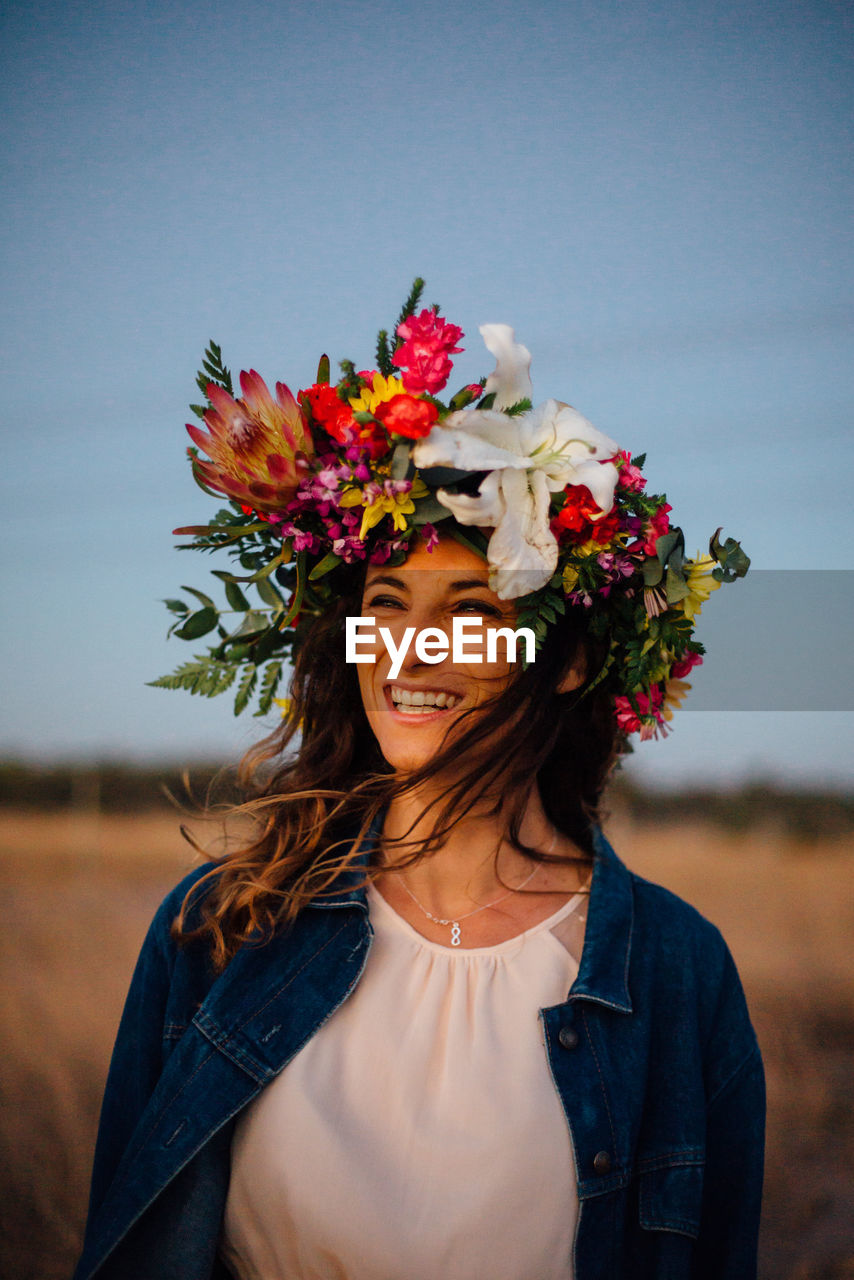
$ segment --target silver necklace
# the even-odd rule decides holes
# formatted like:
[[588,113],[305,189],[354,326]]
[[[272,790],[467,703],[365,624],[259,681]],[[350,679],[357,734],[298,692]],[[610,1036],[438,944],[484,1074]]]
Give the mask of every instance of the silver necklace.
[[[524,888],[535,875],[541,864],[537,863],[531,872],[521,884],[515,888],[508,891],[493,901],[476,908],[469,912],[452,919],[441,918],[437,917],[427,910],[401,877],[400,884],[415,904],[427,918],[438,925],[451,927],[451,945],[458,948],[461,944],[461,922],[485,910],[496,906]],[[550,854],[553,850],[557,840],[557,829],[553,828],[552,840],[546,853]]]

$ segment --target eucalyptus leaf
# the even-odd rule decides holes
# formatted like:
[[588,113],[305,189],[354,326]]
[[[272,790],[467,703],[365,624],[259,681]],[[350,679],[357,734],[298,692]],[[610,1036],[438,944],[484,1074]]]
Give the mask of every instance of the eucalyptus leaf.
[[746,574],[750,565],[750,559],[743,551],[739,542],[732,538],[727,538],[726,542],[721,544],[719,537],[721,530],[720,527],[712,537],[709,545],[710,553],[718,562],[720,568],[713,571],[713,576],[721,581],[730,582]]
[[471,478],[472,472],[455,468],[437,466],[419,469],[419,474],[424,483],[433,489],[441,487],[446,487]]
[[215,607],[206,607],[201,610],[190,615],[180,628],[173,633],[180,638],[186,640],[196,639],[207,634],[216,627],[219,615]]
[[278,590],[274,587],[269,579],[265,577],[258,580],[255,584],[258,594],[266,604],[277,610],[285,608],[285,602]]
[[684,599],[690,594],[690,589],[681,568],[677,570],[672,566],[668,566],[666,577],[666,598],[669,605]]
[[189,606],[183,601],[176,599],[165,599],[163,602],[170,611],[176,614],[186,616],[190,611]]
[[448,508],[442,505],[434,495],[415,501],[415,510],[410,519],[413,526],[419,526],[429,523],[436,523],[448,518],[451,514]]
[[182,585],[181,589],[187,591],[194,596],[203,606],[215,609],[215,602],[208,596],[204,593],[192,587]]
[[257,583],[271,575],[278,566],[282,563],[283,557],[282,552],[276,557],[254,573],[247,579],[241,579],[241,581],[245,581]]
[[662,566],[666,566],[672,557],[677,566],[681,566],[684,557],[682,553],[684,549],[684,539],[681,529],[675,528],[660,537],[656,541],[656,553]]
[[324,576],[342,562],[342,558],[333,552],[328,552],[318,564],[313,568],[308,576],[310,581],[316,581]]
[[656,586],[661,582],[664,575],[664,566],[658,559],[650,558],[643,561],[642,569],[645,586],[652,587]]
[[487,537],[474,527],[469,527],[464,534],[461,528],[455,524],[451,531],[452,535],[456,541],[483,559],[486,559],[486,551],[488,543]]
[[406,479],[411,467],[411,446],[407,443],[400,442],[396,445],[392,453],[391,468],[391,475],[393,479],[398,480]]
[[263,633],[269,626],[269,621],[266,614],[252,608],[245,616],[239,627],[231,635],[231,639],[244,639],[250,636]]
[[246,612],[251,608],[250,603],[237,583],[228,579],[225,583],[225,594],[228,602],[232,609],[242,612]]

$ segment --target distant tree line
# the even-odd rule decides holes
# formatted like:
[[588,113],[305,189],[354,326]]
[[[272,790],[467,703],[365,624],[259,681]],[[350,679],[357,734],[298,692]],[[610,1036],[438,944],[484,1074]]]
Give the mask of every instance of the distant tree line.
[[[199,762],[187,769],[176,765],[105,762],[92,764],[38,764],[10,761],[0,762],[0,807],[47,811],[92,810],[106,814],[136,813],[201,807],[208,803],[233,802],[240,799],[233,771],[217,762]],[[669,791],[639,786],[623,773],[617,775],[608,792],[608,808],[640,822],[676,823],[702,819],[734,832],[757,826],[775,827],[804,840],[844,836],[854,831],[854,796],[839,792],[793,789],[753,781],[736,790],[684,789]]]
[[233,773],[219,763],[201,762],[187,768],[169,764],[102,763],[41,765],[18,762],[0,762],[0,806],[51,811],[70,809],[91,809],[107,814],[146,812],[201,805],[210,801],[234,801],[238,799]]

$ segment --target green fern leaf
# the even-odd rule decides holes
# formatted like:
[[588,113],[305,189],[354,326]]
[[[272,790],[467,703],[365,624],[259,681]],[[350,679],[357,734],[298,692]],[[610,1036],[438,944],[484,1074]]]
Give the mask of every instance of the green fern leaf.
[[281,661],[274,661],[267,664],[264,672],[259,695],[259,709],[255,712],[256,717],[262,717],[269,712],[282,675],[283,665]]
[[235,716],[239,715],[246,707],[254,692],[258,677],[257,669],[254,663],[248,663],[241,677],[235,698],[234,709]]

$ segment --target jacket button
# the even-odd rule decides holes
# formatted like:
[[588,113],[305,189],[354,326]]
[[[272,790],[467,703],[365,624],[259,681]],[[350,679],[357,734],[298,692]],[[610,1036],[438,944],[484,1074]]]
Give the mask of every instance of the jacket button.
[[611,1157],[607,1151],[600,1151],[595,1156],[593,1162],[593,1167],[596,1174],[600,1175],[604,1175],[610,1172],[612,1165]]
[[566,1049],[573,1049],[579,1044],[579,1034],[573,1027],[562,1027],[558,1034],[558,1040],[561,1046]]

